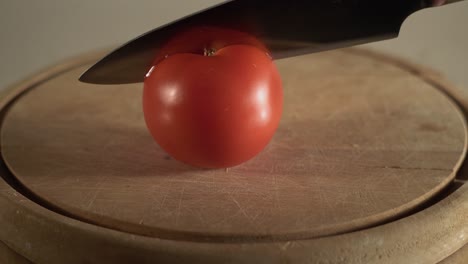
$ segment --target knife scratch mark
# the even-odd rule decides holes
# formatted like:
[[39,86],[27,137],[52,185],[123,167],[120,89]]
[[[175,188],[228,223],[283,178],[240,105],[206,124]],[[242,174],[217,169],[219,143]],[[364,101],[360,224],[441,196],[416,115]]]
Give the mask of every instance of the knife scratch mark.
[[166,199],[168,196],[168,192],[166,192],[160,204],[159,209],[162,210],[164,206]]
[[376,120],[378,119],[375,112],[373,107],[372,106],[369,98],[366,99],[364,104],[368,111],[367,111],[369,115],[372,119],[372,120]]
[[181,210],[181,209],[183,198],[185,191],[185,187],[183,187],[181,191],[181,193],[179,197],[179,201],[177,211],[175,223],[177,226],[179,221]]
[[229,194],[229,196],[234,203],[235,203],[239,210],[249,221],[249,222],[253,223],[253,221],[250,216],[246,213],[244,209],[237,200],[232,194]]
[[107,180],[107,176],[103,176],[105,177],[101,177],[101,178],[99,181],[92,189],[95,189],[95,191],[88,204],[86,208],[88,211],[94,205],[95,201],[100,193],[103,189],[102,187],[103,183]]
[[274,191],[275,208],[275,209],[280,210],[281,210],[280,206],[279,195],[279,189],[277,179],[277,175],[275,174],[273,174]]

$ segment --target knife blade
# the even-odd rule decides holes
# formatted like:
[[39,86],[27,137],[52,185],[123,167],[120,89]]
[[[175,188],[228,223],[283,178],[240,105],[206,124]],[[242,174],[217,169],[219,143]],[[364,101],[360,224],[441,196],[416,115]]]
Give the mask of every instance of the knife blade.
[[82,82],[98,84],[124,84],[142,82],[161,46],[173,36],[185,29],[198,26],[213,26],[236,30],[251,34],[264,43],[273,59],[279,59],[327,50],[345,47],[397,37],[401,26],[406,18],[413,13],[424,8],[460,1],[434,0],[400,0],[386,1],[364,0],[297,0],[281,1],[259,0],[231,0],[155,29],[132,40],[108,54],[85,72],[79,79]]

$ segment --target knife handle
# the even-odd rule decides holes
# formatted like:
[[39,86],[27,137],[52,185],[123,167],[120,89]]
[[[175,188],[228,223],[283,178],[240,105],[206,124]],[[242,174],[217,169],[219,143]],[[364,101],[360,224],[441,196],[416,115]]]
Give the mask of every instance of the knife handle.
[[447,4],[449,4],[462,1],[464,0],[432,0],[432,2],[431,6],[436,7],[434,6],[439,6]]

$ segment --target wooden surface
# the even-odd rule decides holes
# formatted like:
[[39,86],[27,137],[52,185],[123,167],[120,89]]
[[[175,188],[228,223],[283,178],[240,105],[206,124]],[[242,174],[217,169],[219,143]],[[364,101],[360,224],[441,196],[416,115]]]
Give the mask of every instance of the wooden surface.
[[374,59],[347,52],[337,52],[296,58],[278,63],[284,80],[285,108],[281,125],[273,141],[263,153],[248,163],[228,170],[199,170],[170,159],[153,141],[146,129],[141,110],[141,84],[117,86],[96,86],[79,83],[75,80],[89,65],[71,70],[40,84],[15,102],[6,116],[2,128],[2,151],[5,162],[19,181],[41,199],[80,219],[124,231],[155,237],[189,240],[271,240],[314,237],[341,233],[374,225],[395,217],[427,200],[451,181],[465,151],[465,125],[459,110],[441,93],[408,72]]
[[[447,88],[432,73],[373,54],[348,50],[309,56],[309,72],[285,80],[285,86],[295,85],[304,76],[324,81],[292,93],[287,90],[285,121],[273,144],[261,156],[247,164],[227,171],[197,171],[168,159],[162,154],[149,165],[146,159],[151,153],[158,155],[156,146],[143,146],[148,137],[143,134],[137,137],[128,131],[140,130],[137,111],[139,97],[134,95],[139,88],[109,87],[113,93],[94,91],[91,98],[84,84],[74,88],[62,84],[75,80],[67,74],[77,74],[81,69],[63,72],[51,71],[60,75],[41,83],[12,106],[2,126],[2,152],[17,178],[26,185],[22,187],[5,167],[0,166],[0,173],[15,189],[0,181],[0,222],[5,228],[0,229],[0,240],[6,241],[15,250],[39,263],[126,263],[131,260],[140,263],[151,263],[156,260],[174,263],[218,263],[222,261],[272,263],[435,263],[447,257],[466,244],[468,211],[468,193],[462,177],[456,181],[460,188],[441,201],[422,211],[384,225],[379,225],[418,205],[450,182],[464,153],[465,137],[464,119],[451,101],[434,88]],[[137,217],[126,214],[144,211],[137,203],[122,203],[138,199],[143,202],[167,190],[179,190],[179,196],[168,194],[164,203],[171,201],[176,212],[163,210],[155,198],[152,205],[160,215],[149,210],[145,213],[166,217],[135,224]],[[190,230],[191,225],[180,220],[193,214],[209,213],[214,217],[223,217],[226,210],[237,212],[225,225],[199,225],[196,234]],[[251,212],[257,212],[258,228],[242,227],[240,221]],[[298,72],[307,66],[297,61],[289,65],[280,66],[281,70]],[[377,227],[335,236],[321,237],[328,234],[364,228],[370,225]],[[189,203],[195,195],[212,197],[203,204]],[[18,86],[7,99],[35,83],[38,79]],[[464,108],[466,97],[460,99],[447,87],[450,95]],[[104,102],[120,106],[108,110],[95,102]],[[210,196],[210,186],[221,186],[216,195]],[[302,129],[300,133],[283,128],[294,125]],[[101,171],[81,178],[82,172],[92,172],[91,168]],[[279,213],[290,214],[296,223],[287,227],[292,221]],[[227,201],[238,204],[237,211],[228,206]],[[68,126],[72,120],[81,122],[82,126]],[[165,223],[175,228],[159,228],[158,224]],[[155,171],[165,171],[164,177],[153,175]],[[239,201],[238,196],[250,197],[251,201]],[[144,185],[155,192],[143,194]],[[102,178],[98,185],[89,184],[96,178]],[[321,96],[317,96],[317,89],[326,87]],[[30,169],[22,168],[35,165],[37,175]],[[89,141],[94,149],[82,148]],[[116,182],[124,192],[115,192]],[[53,162],[49,157],[60,158],[62,162]],[[281,134],[287,144],[278,143]],[[35,202],[59,212],[53,213]],[[214,202],[226,207],[212,208]],[[148,236],[164,237],[169,240],[154,239]],[[67,151],[72,151],[78,158],[74,159]],[[134,117],[133,122],[127,123],[127,117]],[[301,225],[307,229],[295,232]],[[90,190],[95,196],[86,198]],[[396,108],[393,99],[401,103]],[[85,206],[72,200],[84,201]],[[140,171],[138,176],[127,175]],[[322,196],[314,200],[316,192]],[[345,83],[342,78],[353,80]],[[275,151],[286,153],[278,156]]]
[[439,264],[466,264],[468,261],[468,245],[465,245],[465,246],[456,252],[452,255],[440,262]]
[[31,264],[31,262],[12,250],[6,245],[0,241],[0,263],[5,264]]

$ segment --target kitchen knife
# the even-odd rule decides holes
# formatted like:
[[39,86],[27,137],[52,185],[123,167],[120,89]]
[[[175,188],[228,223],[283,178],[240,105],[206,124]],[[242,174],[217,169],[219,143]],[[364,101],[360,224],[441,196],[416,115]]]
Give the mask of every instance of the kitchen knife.
[[226,1],[221,4],[153,30],[129,42],[107,55],[88,70],[80,77],[80,81],[89,83],[102,84],[122,84],[142,82],[152,63],[160,47],[169,39],[180,31],[199,26],[213,26],[236,30],[248,33],[256,37],[265,44],[273,59],[280,59],[310,53],[355,45],[397,37],[401,26],[406,18],[413,13],[424,8],[437,6],[461,0],[388,0],[384,1],[366,0],[291,0],[285,1],[273,0],[234,0]]

